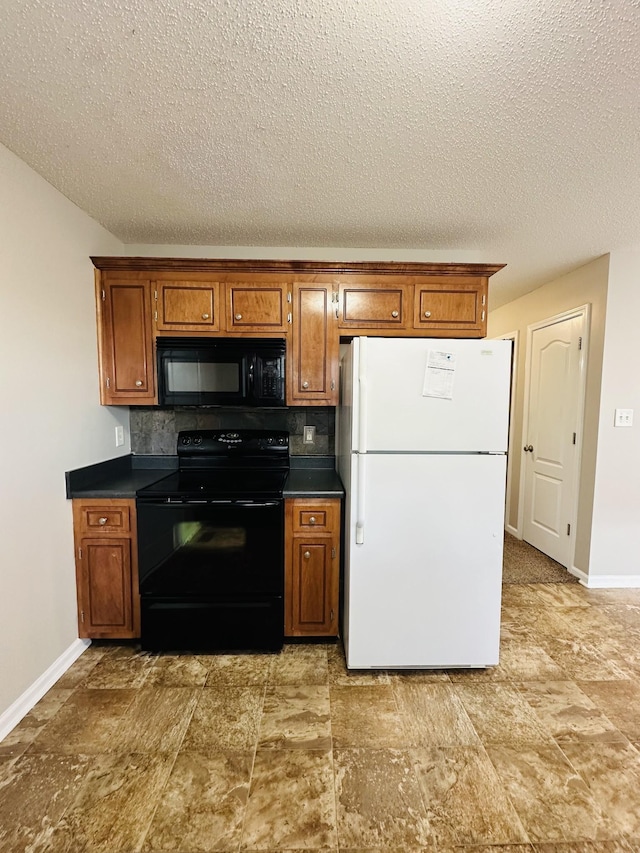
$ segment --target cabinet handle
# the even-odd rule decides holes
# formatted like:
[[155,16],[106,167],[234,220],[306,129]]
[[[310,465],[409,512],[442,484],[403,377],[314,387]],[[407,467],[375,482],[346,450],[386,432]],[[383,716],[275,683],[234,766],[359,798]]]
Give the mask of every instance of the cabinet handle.
[[312,516],[311,518],[310,516],[309,523],[311,525],[315,525],[316,523],[316,518]]
[[143,384],[142,380],[136,380],[135,384],[137,388],[138,387],[141,387]]
[[396,310],[394,310],[391,312],[391,316],[394,318],[397,318],[399,314],[400,313]]
[[424,313],[424,317],[426,318],[430,318],[431,316],[431,312],[429,311],[425,311]]
[[307,389],[309,387],[309,383],[310,382],[306,381],[302,383],[302,387],[303,389]]
[[310,557],[311,556],[310,551],[305,551],[303,555],[304,559],[308,560]]
[[100,525],[104,525],[107,523],[108,519],[107,517],[100,517],[99,519],[99,523]]
[[242,320],[242,315],[243,314],[239,313],[235,315],[235,320],[239,320],[238,321]]
[[202,315],[202,319],[204,320],[208,320],[210,316],[208,313],[203,313]]

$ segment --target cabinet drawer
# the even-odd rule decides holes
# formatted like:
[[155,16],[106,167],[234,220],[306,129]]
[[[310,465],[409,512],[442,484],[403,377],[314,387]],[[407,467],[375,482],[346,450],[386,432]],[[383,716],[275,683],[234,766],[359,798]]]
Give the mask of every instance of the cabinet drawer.
[[98,536],[112,533],[127,534],[131,529],[131,522],[130,507],[126,505],[90,505],[82,504],[79,509],[79,526],[82,533]]
[[163,281],[155,283],[155,290],[157,305],[157,315],[156,324],[158,332],[186,331],[199,332],[211,332],[219,330],[218,306],[218,282]]
[[403,285],[386,287],[343,287],[340,294],[342,310],[339,324],[340,328],[370,328],[379,329],[388,328],[403,329],[407,323],[406,310],[409,288]]
[[338,502],[333,503],[319,500],[315,503],[306,499],[304,503],[294,502],[293,511],[293,523],[292,528],[294,533],[304,532],[309,533],[326,533],[335,531],[339,523],[337,513]]
[[288,286],[284,284],[268,285],[264,284],[258,285],[249,282],[228,284],[226,301],[227,311],[226,327],[228,332],[243,331],[263,331],[267,332],[287,331],[289,322],[287,309],[288,299]]
[[430,335],[447,334],[452,331],[462,332],[472,338],[486,333],[486,281],[477,280],[470,284],[466,279],[442,282],[435,282],[416,288],[414,308],[414,328],[422,330]]

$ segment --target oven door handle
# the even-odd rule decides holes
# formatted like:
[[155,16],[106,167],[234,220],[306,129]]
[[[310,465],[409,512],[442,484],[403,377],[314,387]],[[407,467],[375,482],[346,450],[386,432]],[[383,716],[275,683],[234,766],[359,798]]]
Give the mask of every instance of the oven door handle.
[[245,501],[239,500],[234,502],[236,506],[237,505],[249,507],[262,507],[277,506],[279,503],[279,501],[267,501],[263,502],[251,501]]

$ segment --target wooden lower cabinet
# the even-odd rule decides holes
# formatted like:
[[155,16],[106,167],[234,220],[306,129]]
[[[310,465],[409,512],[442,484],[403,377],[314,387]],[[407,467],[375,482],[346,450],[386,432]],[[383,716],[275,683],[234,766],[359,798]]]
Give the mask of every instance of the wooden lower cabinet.
[[291,498],[285,501],[285,637],[332,637],[338,634],[339,591],[340,499]]
[[138,583],[135,499],[74,499],[73,506],[79,635],[84,638],[123,639],[140,637],[140,609]]

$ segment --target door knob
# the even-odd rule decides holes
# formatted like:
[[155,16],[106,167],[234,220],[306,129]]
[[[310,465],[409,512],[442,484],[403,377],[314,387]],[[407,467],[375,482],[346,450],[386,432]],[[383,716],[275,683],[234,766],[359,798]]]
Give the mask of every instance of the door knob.
[[142,380],[136,380],[135,383],[136,387],[141,387],[143,384]]
[[310,551],[306,550],[303,555],[306,560],[310,559],[311,553],[310,555]]
[[242,319],[242,315],[241,313],[237,313],[236,315],[235,313],[235,320],[239,321]]
[[424,317],[428,319],[429,318],[431,317],[431,312],[429,311],[425,311],[424,313]]
[[207,313],[203,313],[202,315],[202,319],[204,320],[208,320],[210,315]]
[[308,389],[309,385],[309,383],[308,381],[304,381],[302,384],[302,388],[304,389]]
[[524,446],[524,451],[527,452],[533,452],[534,449],[532,445],[530,444]]
[[391,313],[391,315],[393,318],[397,318],[398,316],[398,312],[397,310],[393,310]]

